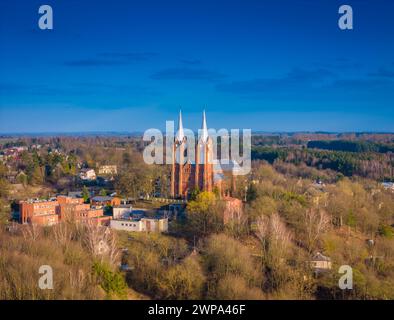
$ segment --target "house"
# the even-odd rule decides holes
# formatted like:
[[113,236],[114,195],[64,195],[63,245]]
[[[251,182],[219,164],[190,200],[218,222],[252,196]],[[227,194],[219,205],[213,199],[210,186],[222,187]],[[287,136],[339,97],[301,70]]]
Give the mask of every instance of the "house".
[[80,179],[86,181],[92,181],[97,179],[96,174],[94,170],[95,169],[88,168],[84,168],[82,169],[81,170],[79,176]]
[[158,217],[151,218],[145,217],[144,218],[130,219],[112,219],[110,222],[110,227],[114,229],[119,230],[135,232],[168,232],[168,218]]
[[115,165],[104,165],[100,166],[98,171],[99,175],[116,175],[117,173],[117,166]]
[[92,198],[91,199],[91,204],[94,206],[110,206],[114,207],[116,206],[120,206],[121,202],[120,198],[116,197],[106,196],[96,196]]
[[323,272],[331,269],[332,265],[331,260],[329,257],[325,256],[319,252],[317,252],[312,258],[309,262],[310,267],[317,273]]

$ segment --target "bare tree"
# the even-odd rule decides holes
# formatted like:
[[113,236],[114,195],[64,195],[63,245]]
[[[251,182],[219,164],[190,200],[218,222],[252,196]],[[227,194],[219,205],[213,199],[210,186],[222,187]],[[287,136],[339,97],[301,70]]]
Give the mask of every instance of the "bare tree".
[[33,223],[34,224],[31,224],[22,229],[22,233],[25,240],[31,240],[35,241],[36,240],[40,237],[42,229],[41,228],[41,227]]
[[104,233],[101,226],[98,225],[89,220],[86,223],[84,242],[85,245],[90,253],[94,256],[99,256],[103,254],[105,250],[105,248],[103,245],[102,241],[104,236],[103,235]]
[[116,235],[107,227],[99,225],[89,220],[86,225],[85,237],[84,242],[90,253],[94,256],[100,258],[103,262],[106,258],[111,265],[115,265],[118,261],[120,255],[117,243]]
[[317,208],[312,208],[305,211],[304,220],[305,231],[306,237],[306,244],[309,251],[313,250],[316,243],[320,236],[326,231],[327,231],[330,225],[330,219],[327,213],[322,209]]
[[262,241],[262,245],[265,258],[274,264],[279,262],[283,259],[286,254],[291,243],[292,235],[288,230],[285,224],[277,213],[267,216],[264,215],[258,218],[257,223],[257,230],[256,234],[258,238]]
[[70,227],[67,222],[63,222],[58,224],[53,228],[53,234],[56,242],[59,244],[66,246],[71,242],[72,238],[72,231]]
[[108,228],[105,230],[107,231],[106,236],[106,241],[108,245],[108,252],[107,254],[109,262],[113,265],[114,265],[118,262],[120,255],[120,251],[118,247],[118,243],[116,234]]

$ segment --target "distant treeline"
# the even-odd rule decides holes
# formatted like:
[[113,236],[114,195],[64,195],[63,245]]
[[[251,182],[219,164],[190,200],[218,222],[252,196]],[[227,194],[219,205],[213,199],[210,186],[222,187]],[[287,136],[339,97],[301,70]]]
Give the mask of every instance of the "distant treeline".
[[325,140],[316,140],[314,141],[310,141],[306,144],[308,148],[317,149],[321,149],[337,151],[356,152],[376,152],[381,153],[394,152],[394,145],[390,145],[366,141],[359,141],[337,140],[333,140],[329,141]]
[[319,169],[330,169],[341,173],[346,176],[351,176],[355,175],[380,180],[385,179],[390,180],[394,178],[394,155],[390,153],[382,154],[383,153],[363,152],[358,153],[354,152],[306,149],[300,149],[288,147],[282,147],[256,146],[252,148],[252,160],[264,160],[272,164],[278,161],[290,163],[297,165],[302,164]]

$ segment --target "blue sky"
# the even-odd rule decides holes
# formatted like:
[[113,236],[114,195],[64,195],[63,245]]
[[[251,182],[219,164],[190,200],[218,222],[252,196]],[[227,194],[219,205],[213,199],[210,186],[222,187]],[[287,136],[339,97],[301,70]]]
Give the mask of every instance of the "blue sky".
[[[0,3],[0,132],[143,131],[151,127],[164,128],[166,120],[176,119],[178,110],[182,108],[185,126],[194,129],[200,126],[203,107],[207,112],[208,126],[214,128],[248,128],[265,131],[394,131],[394,2],[389,0],[358,0],[350,1],[320,0],[199,0],[181,1],[165,0],[124,1],[61,0],[5,0]],[[343,4],[353,5],[354,30],[344,32],[338,28],[338,7]],[[54,12],[54,30],[40,30],[38,26],[38,7],[43,4],[51,5]]]

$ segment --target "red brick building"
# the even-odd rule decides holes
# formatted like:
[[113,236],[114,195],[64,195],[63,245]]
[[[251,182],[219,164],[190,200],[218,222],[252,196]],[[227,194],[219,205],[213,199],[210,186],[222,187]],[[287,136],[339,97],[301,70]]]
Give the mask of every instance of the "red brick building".
[[59,196],[55,199],[47,200],[34,200],[22,201],[19,203],[20,211],[20,223],[29,223],[41,225],[52,225],[61,221],[70,220],[81,222],[86,222],[92,220],[96,221],[101,224],[109,224],[110,217],[105,216],[102,208],[91,207],[89,204],[84,204],[83,199],[64,196]]
[[119,206],[121,203],[121,199],[117,197],[103,196],[96,196],[91,199],[91,204],[94,206]]
[[59,222],[59,215],[55,214],[51,214],[49,215],[36,215],[31,217],[29,221],[33,224],[42,225],[48,226],[56,224]]
[[36,200],[22,201],[19,203],[20,211],[20,223],[32,223],[36,222],[39,224],[43,223],[52,219],[57,219],[52,216],[58,216],[60,208],[57,199],[50,200]]
[[179,115],[178,131],[173,144],[171,176],[171,196],[178,198],[187,198],[194,189],[197,189],[201,191],[212,191],[214,186],[213,153],[213,145],[212,138],[208,136],[208,131],[206,122],[205,111],[203,112],[202,133],[195,147],[195,162],[186,161],[187,156],[185,154],[187,151],[187,139],[184,133],[181,111]]

